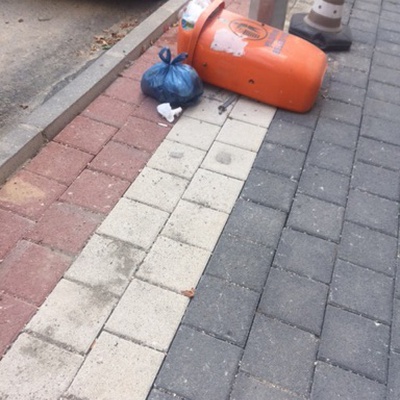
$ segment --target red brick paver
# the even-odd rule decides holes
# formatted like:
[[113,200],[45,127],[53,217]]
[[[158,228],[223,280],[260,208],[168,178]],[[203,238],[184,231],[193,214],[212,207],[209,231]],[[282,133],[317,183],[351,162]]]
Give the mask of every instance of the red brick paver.
[[113,139],[115,140],[148,152],[154,152],[169,132],[169,127],[161,126],[154,122],[132,116],[129,117],[127,122],[118,132]]
[[129,181],[125,180],[96,171],[86,169],[61,197],[61,200],[83,207],[96,212],[107,214],[118,201],[130,185]]
[[27,238],[37,243],[46,245],[68,253],[77,254],[84,246],[89,238],[101,222],[103,218],[101,216],[82,209],[70,204],[62,203],[54,203],[47,210],[40,221],[36,224],[35,228],[26,235]]
[[55,142],[63,143],[71,146],[91,154],[97,154],[108,141],[114,136],[117,131],[117,128],[82,116],[77,116],[74,120],[63,129],[55,138]]
[[114,141],[110,141],[90,164],[91,168],[125,179],[132,180],[138,175],[145,165],[150,157],[149,153],[128,146]]
[[0,263],[11,248],[16,245],[19,239],[28,231],[34,226],[34,222],[22,217],[15,214],[9,211],[5,211],[0,209]]
[[0,271],[0,289],[9,294],[17,297],[37,306],[41,305],[47,296],[55,286],[71,262],[70,258],[46,247],[42,246],[26,241],[20,241],[16,247],[2,263]]
[[145,96],[141,90],[139,81],[123,77],[120,77],[106,90],[105,94],[110,97],[132,104],[139,105],[145,100]]
[[36,311],[36,307],[26,303],[7,294],[0,292],[0,358],[12,341],[17,337],[21,330],[34,314]]
[[19,214],[35,220],[39,219],[49,205],[53,202],[65,191],[66,187],[54,181],[25,170],[21,170],[12,177],[0,190],[0,207],[11,210]]
[[26,169],[27,170],[54,180],[67,185],[72,183],[80,173],[92,159],[93,155],[54,142],[50,142],[42,149],[38,155],[27,164]]

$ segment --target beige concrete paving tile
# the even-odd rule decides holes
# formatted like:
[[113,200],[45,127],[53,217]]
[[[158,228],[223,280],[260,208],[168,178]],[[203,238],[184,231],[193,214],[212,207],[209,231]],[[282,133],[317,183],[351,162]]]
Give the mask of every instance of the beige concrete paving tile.
[[133,273],[146,256],[145,252],[134,247],[125,242],[116,239],[100,236],[95,234],[90,240],[82,252],[68,270],[64,276],[67,278],[81,282],[98,289],[110,292],[118,296],[120,296],[128,285],[131,277]]
[[203,168],[229,176],[235,178],[245,181],[254,162],[256,155],[256,153],[230,145],[219,142],[215,142],[211,148],[201,166]]
[[229,113],[232,109],[233,105],[230,105],[227,109],[227,111],[220,114],[218,108],[222,103],[221,101],[211,99],[206,97],[202,97],[200,103],[192,107],[187,108],[184,113],[184,115],[190,117],[195,118],[199,120],[204,121],[217,125],[222,126],[228,117]]
[[201,163],[206,153],[204,151],[166,139],[159,147],[148,162],[147,166],[156,169],[182,177],[190,180]]
[[0,362],[0,399],[5,400],[41,400],[58,399],[61,394],[66,390],[72,381],[83,361],[83,357],[65,350],[36,338],[23,332]]
[[184,194],[182,198],[222,212],[230,213],[239,195],[243,185],[243,181],[200,168],[195,175]]
[[106,325],[107,331],[130,338],[134,340],[161,351],[166,351],[170,344],[180,323],[188,302],[188,298],[170,291],[142,281],[134,279],[130,284],[111,316]]
[[167,137],[170,140],[189,145],[206,151],[210,148],[220,129],[220,127],[197,119],[187,117],[183,115],[172,128]]
[[145,249],[149,249],[155,240],[158,234],[164,225],[169,215],[168,213],[126,198],[122,198],[103,222],[98,229],[98,233],[113,237],[133,244]]
[[182,200],[178,203],[177,207],[171,216],[162,232],[163,235],[178,241],[212,251],[223,229],[229,214],[207,208],[184,200]]
[[231,118],[235,119],[255,125],[263,127],[268,128],[276,112],[276,108],[267,105],[245,97],[241,97],[235,105],[233,109],[230,113]]
[[159,236],[143,263],[137,271],[136,276],[143,279],[178,292],[196,287],[199,280],[206,266],[208,260],[211,253],[205,250],[179,242],[173,240],[163,236]]
[[73,382],[67,393],[67,398],[72,395],[80,399],[91,400],[142,400],[146,399],[154,380],[163,360],[164,355],[157,351],[117,337],[104,331],[96,341],[91,352]]
[[62,279],[33,318],[28,325],[27,329],[55,341],[63,344],[79,352],[84,353],[88,350],[110,314],[116,302],[115,298],[106,292],[91,289],[70,281]]
[[204,90],[203,97],[218,101],[219,101],[221,105],[222,103],[233,96],[237,98],[240,96],[228,90],[209,84],[205,83],[204,86]]
[[237,120],[232,119],[228,119],[222,128],[220,132],[217,137],[218,141],[236,146],[250,151],[257,152],[261,145],[266,134],[267,129],[265,127],[261,127],[257,126]]
[[147,167],[146,166],[140,174],[132,184],[125,194],[125,197],[153,206],[167,212],[171,213],[180,199],[188,184],[186,179]]

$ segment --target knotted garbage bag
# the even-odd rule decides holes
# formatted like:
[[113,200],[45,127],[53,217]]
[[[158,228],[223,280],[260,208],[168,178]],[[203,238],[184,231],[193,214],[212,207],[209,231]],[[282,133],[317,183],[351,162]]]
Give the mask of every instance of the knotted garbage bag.
[[169,48],[165,47],[159,52],[159,56],[162,61],[149,68],[143,75],[141,81],[141,88],[143,93],[158,100],[161,103],[170,103],[172,107],[183,107],[195,104],[203,93],[203,84],[195,69],[188,65],[182,63],[187,57],[187,53],[181,53],[171,61],[171,53]]

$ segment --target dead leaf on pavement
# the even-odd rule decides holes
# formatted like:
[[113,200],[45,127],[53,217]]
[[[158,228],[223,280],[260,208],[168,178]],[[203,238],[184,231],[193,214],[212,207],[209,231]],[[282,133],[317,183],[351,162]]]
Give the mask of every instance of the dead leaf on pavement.
[[189,298],[193,298],[195,294],[195,290],[196,289],[192,288],[188,290],[185,290],[181,291],[181,294]]

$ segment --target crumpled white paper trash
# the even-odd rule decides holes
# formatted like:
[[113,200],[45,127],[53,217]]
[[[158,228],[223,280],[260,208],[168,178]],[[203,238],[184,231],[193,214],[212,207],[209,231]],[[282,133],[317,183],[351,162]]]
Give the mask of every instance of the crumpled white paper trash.
[[171,108],[170,103],[163,103],[159,105],[158,104],[157,109],[158,113],[166,119],[170,123],[174,121],[175,117],[180,115],[182,111],[181,107],[174,109]]

